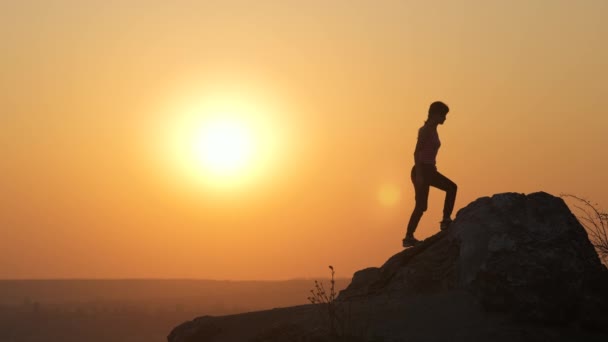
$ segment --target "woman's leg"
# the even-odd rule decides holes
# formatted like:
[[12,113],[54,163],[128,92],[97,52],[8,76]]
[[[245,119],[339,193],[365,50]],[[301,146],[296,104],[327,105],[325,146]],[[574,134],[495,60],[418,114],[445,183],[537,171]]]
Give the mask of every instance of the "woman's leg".
[[451,220],[451,215],[454,209],[455,201],[457,190],[457,185],[452,181],[437,171],[429,179],[429,185],[442,190],[446,192],[443,211],[443,220]]
[[407,230],[406,237],[412,237],[416,229],[423,214],[427,209],[428,204],[429,186],[426,180],[427,176],[426,171],[424,174],[425,181],[421,184],[417,185],[415,181],[415,168],[416,167],[412,168],[411,177],[415,190],[415,207],[411,215],[408,225]]

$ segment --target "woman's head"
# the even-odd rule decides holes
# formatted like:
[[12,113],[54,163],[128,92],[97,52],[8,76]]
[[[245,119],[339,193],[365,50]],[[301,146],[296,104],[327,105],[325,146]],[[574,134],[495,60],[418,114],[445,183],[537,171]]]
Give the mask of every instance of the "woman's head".
[[440,101],[436,101],[432,103],[431,104],[428,111],[428,118],[432,123],[443,124],[446,118],[446,116],[449,111],[449,107],[444,103]]
[[432,103],[431,102],[428,113],[429,117],[436,115],[446,115],[449,111],[449,107],[444,103],[440,101],[436,101]]

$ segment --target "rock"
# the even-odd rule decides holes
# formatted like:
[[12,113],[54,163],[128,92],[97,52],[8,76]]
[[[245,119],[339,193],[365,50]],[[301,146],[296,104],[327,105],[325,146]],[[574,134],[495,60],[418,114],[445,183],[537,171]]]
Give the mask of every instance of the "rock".
[[508,193],[481,198],[459,211],[449,231],[440,233],[426,240],[421,244],[397,254],[390,259],[380,269],[355,274],[353,281],[339,296],[340,300],[389,292],[409,293],[413,294],[461,289],[470,290],[478,296],[486,309],[494,311],[507,312],[520,319],[525,320],[559,323],[577,318],[583,308],[594,302],[602,302],[608,293],[608,285],[602,290],[597,289],[600,284],[606,284],[607,273],[589,239],[586,232],[561,198],[540,192],[528,195]]
[[180,325],[177,329],[173,329],[168,337],[168,341],[214,341],[215,337],[223,331],[213,320],[213,316],[204,316]]
[[[604,341],[608,336],[608,271],[602,264],[584,229],[562,199],[542,192],[530,194],[505,193],[478,199],[459,211],[449,230],[436,234],[414,247],[399,252],[379,267],[372,267],[356,272],[350,285],[340,293],[335,304],[340,325],[349,327],[340,339],[328,338],[327,316],[319,315],[319,306],[312,305],[239,315],[211,318],[205,317],[186,323],[175,329],[168,338],[169,342],[288,341],[410,341],[449,340],[459,341],[482,340],[505,341],[552,340],[557,336],[569,336],[565,340],[575,339]],[[236,335],[234,326],[246,332]]]
[[459,274],[459,285],[478,291],[486,308],[510,312],[521,319],[560,323],[576,319],[587,295],[592,295],[589,290],[595,281],[601,281],[600,273],[605,275],[605,270],[587,236],[586,232],[562,200],[545,193],[536,193],[531,195],[504,194],[494,196],[488,205],[473,205],[468,208],[470,217],[494,217],[490,225],[461,224],[452,233],[456,236],[460,232],[461,250],[458,266]]

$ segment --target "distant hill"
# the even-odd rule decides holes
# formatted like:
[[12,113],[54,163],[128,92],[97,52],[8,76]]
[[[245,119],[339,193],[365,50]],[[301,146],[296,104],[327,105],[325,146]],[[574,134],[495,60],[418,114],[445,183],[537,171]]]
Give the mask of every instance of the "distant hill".
[[[41,306],[84,307],[101,306],[146,307],[152,309],[158,309],[198,311],[202,314],[223,314],[237,310],[250,310],[295,305],[306,303],[309,292],[314,287],[314,280],[301,279],[282,281],[229,281],[173,279],[165,280],[146,279],[116,280],[109,279],[105,280],[0,280],[0,306],[21,307],[35,304]],[[336,287],[343,290],[348,284],[350,279],[337,279]]]
[[[0,342],[26,342],[49,341],[74,342],[166,342],[167,331],[179,323],[198,315],[221,315],[305,304],[315,281],[303,279],[283,281],[225,281],[203,280],[164,280],[143,279],[139,280],[0,280]],[[349,279],[338,279],[336,284],[339,289],[345,288]]]

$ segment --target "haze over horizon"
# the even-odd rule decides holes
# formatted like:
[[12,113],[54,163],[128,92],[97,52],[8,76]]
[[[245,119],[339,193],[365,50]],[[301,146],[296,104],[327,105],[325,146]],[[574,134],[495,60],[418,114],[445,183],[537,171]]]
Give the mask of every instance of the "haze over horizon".
[[[327,277],[332,264],[340,277],[349,277],[359,269],[379,265],[399,251],[415,196],[409,177],[418,130],[432,101],[442,100],[451,107],[445,125],[439,127],[438,169],[459,185],[455,212],[479,197],[502,192],[572,193],[608,207],[605,178],[608,117],[605,100],[608,78],[608,1],[461,1],[255,1],[53,1],[31,0],[0,4],[0,37],[4,43],[0,79],[0,153],[0,279],[79,278],[176,278],[262,280]],[[431,189],[429,205],[416,234],[421,239],[438,232],[444,193]],[[213,144],[224,146],[224,150],[208,150]]]

